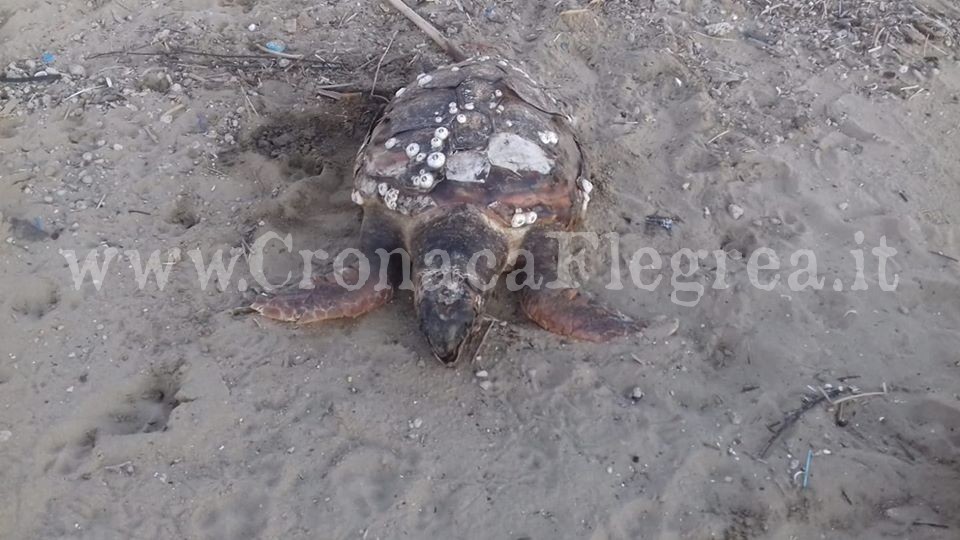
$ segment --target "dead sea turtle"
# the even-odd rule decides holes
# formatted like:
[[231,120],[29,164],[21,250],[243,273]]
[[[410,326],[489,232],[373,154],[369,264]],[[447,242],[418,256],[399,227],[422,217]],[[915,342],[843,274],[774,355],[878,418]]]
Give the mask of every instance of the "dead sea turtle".
[[[457,62],[423,75],[399,91],[368,135],[357,157],[353,200],[364,209],[359,250],[370,264],[368,278],[348,288],[329,280],[318,280],[312,290],[256,301],[251,308],[270,318],[303,323],[362,315],[388,302],[401,278],[402,255],[382,259],[379,255],[401,249],[409,256],[416,307],[421,327],[435,355],[443,362],[453,362],[480,329],[486,294],[484,285],[516,265],[519,257],[539,287],[525,287],[520,290],[521,309],[531,320],[548,331],[584,340],[602,341],[640,331],[644,325],[603,306],[578,289],[545,287],[558,278],[558,243],[546,235],[551,232],[577,230],[587,209],[592,189],[583,155],[568,118],[560,112],[555,101],[519,67],[499,56],[479,56],[468,59],[402,2],[390,1],[439,43]],[[389,274],[389,284],[378,278]]]

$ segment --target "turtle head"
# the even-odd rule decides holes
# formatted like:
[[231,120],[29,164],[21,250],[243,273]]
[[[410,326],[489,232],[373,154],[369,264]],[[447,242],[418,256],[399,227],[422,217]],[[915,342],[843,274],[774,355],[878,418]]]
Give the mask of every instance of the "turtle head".
[[482,314],[487,294],[496,285],[496,278],[505,262],[508,245],[505,236],[489,224],[479,211],[468,207],[457,207],[424,224],[414,234],[414,283],[415,301],[421,329],[436,357],[448,366],[462,356],[474,354],[470,349],[480,346],[473,337],[479,336],[483,320]]
[[483,303],[483,294],[471,287],[467,281],[451,276],[446,278],[428,274],[422,278],[418,293],[417,308],[421,330],[425,336],[435,356],[445,364],[452,364],[458,359],[469,337],[476,331]]

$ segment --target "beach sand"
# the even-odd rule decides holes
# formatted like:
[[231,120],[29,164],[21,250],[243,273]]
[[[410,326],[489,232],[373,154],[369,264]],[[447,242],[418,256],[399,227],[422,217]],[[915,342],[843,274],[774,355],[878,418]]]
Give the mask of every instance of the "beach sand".
[[[627,314],[679,319],[675,335],[638,336],[604,345],[574,342],[544,332],[524,319],[513,296],[499,289],[489,310],[499,320],[475,360],[447,369],[432,358],[405,291],[384,308],[356,320],[296,327],[237,312],[259,293],[243,251],[266,232],[293,235],[293,254],[276,241],[267,246],[266,276],[274,283],[303,277],[298,249],[340,250],[357,244],[361,211],[350,201],[352,161],[385,96],[448,59],[413,25],[380,2],[245,0],[44,2],[5,0],[0,8],[0,43],[7,76],[35,75],[46,51],[62,79],[0,86],[0,539],[233,538],[760,539],[959,538],[960,518],[960,73],[957,6],[945,1],[787,3],[688,1],[435,1],[413,6],[452,39],[516,58],[559,99],[574,120],[598,186],[587,229],[621,236],[618,256],[605,245],[589,250],[586,289]],[[662,283],[652,292],[629,283],[628,256],[645,245],[663,254]],[[79,256],[111,247],[120,251],[97,288],[89,277],[76,288],[65,249]],[[208,261],[218,252],[240,256],[231,282],[200,287],[191,251]],[[769,292],[751,284],[747,259],[761,247],[780,257],[779,281]],[[137,285],[128,250],[157,255],[170,274],[165,287]],[[691,273],[673,271],[669,258],[681,248],[725,252],[725,289],[712,288],[721,270],[712,254]],[[787,277],[807,263],[790,258],[798,249],[814,252],[823,289],[792,290]],[[252,45],[279,39],[303,60],[271,59]],[[101,54],[118,51],[187,51],[256,57]],[[645,225],[648,214],[680,218],[671,231]],[[607,289],[612,261],[624,268],[624,290]],[[880,238],[893,250],[883,277],[878,270]],[[854,290],[858,249],[863,252],[863,290]],[[703,296],[681,291],[670,280],[703,285]],[[880,289],[897,276],[896,291]]]

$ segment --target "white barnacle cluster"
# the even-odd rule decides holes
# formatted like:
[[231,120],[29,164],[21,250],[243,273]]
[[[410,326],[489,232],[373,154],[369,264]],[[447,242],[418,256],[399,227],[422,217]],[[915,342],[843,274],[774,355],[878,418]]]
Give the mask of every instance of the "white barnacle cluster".
[[351,194],[351,198],[352,202],[358,205],[363,205],[364,201],[363,195],[357,190],[353,190]]
[[511,227],[518,228],[535,223],[538,218],[536,211],[524,211],[523,209],[517,208],[511,219]]
[[[433,132],[429,149],[423,148],[420,144],[413,142],[409,143],[404,149],[405,154],[411,162],[426,165],[415,174],[410,177],[410,182],[415,189],[430,191],[441,179],[441,172],[447,163],[447,157],[443,150],[450,135],[449,129],[442,126],[436,128]],[[385,197],[384,192],[380,195]]]
[[553,145],[558,144],[559,138],[556,132],[552,131],[542,131],[538,133],[541,142],[546,145]]
[[432,188],[435,184],[436,179],[434,174],[431,173],[424,170],[421,170],[418,175],[412,176],[412,182],[414,186],[419,188],[428,190]]
[[591,198],[590,194],[593,189],[593,184],[586,178],[579,178],[577,182],[580,190],[582,194],[582,206],[581,211],[584,212],[586,211],[588,204]]
[[384,203],[389,209],[394,210],[396,209],[399,196],[399,190],[395,188],[389,188],[383,196]]
[[418,86],[422,87],[431,82],[433,78],[431,75],[422,73],[417,76],[417,80]]

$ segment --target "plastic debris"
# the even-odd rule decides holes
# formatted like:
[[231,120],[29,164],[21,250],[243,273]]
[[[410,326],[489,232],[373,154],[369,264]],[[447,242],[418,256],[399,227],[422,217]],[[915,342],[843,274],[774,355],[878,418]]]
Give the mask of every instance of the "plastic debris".
[[283,52],[286,50],[286,46],[284,42],[277,40],[273,40],[266,43],[265,46],[268,49],[274,52]]

